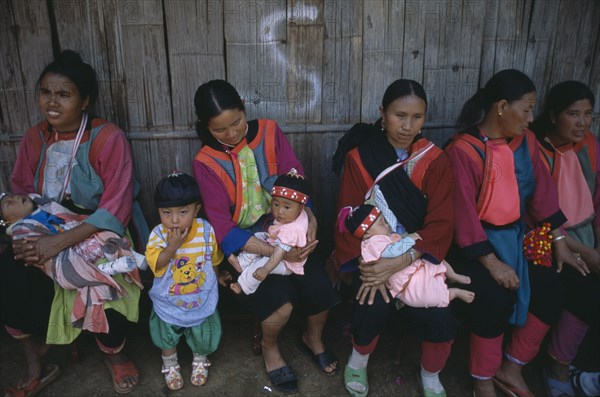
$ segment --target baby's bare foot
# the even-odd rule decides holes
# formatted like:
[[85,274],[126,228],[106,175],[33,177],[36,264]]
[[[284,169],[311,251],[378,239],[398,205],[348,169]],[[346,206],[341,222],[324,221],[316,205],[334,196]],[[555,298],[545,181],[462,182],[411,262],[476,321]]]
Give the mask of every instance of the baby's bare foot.
[[449,296],[450,300],[452,300],[456,298],[460,299],[467,303],[471,303],[474,300],[475,296],[474,292],[462,289],[454,288],[450,288],[449,291]]
[[230,289],[235,293],[237,294],[241,294],[242,293],[242,289],[239,283],[236,282],[232,282],[230,285]]
[[471,281],[470,277],[452,272],[446,272],[446,277],[448,281],[463,284],[469,284],[472,282]]

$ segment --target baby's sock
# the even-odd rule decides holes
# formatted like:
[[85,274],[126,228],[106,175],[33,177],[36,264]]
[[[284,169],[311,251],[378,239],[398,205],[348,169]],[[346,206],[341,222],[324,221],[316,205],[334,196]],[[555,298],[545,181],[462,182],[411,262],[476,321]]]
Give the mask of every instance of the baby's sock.
[[421,367],[421,378],[423,385],[424,389],[431,391],[435,393],[440,393],[444,391],[444,389],[439,379],[439,372],[432,373],[427,371]]
[[367,367],[370,354],[366,354],[366,355],[361,354],[353,348],[351,355],[348,362],[348,366],[349,366],[354,369],[360,369],[365,368]]
[[178,366],[178,356],[176,351],[174,354],[167,356],[161,356],[163,361],[163,364],[165,368],[169,368],[173,367],[174,368]]

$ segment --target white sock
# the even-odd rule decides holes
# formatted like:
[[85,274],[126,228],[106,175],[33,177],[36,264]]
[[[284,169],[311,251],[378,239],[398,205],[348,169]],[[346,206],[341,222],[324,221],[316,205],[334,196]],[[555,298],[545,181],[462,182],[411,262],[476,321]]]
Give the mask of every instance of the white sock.
[[193,353],[193,362],[199,362],[204,363],[208,361],[206,355],[202,355],[195,353]]
[[176,351],[174,354],[167,356],[163,356],[161,355],[163,362],[163,364],[165,368],[176,367],[178,366],[178,356]]
[[427,371],[421,367],[421,379],[425,390],[432,391],[435,393],[440,393],[444,391],[444,389],[440,381],[438,376],[439,372],[433,373]]
[[363,355],[358,352],[353,348],[351,355],[348,362],[348,366],[349,366],[354,369],[362,369],[367,367],[370,354]]
[[583,372],[579,375],[579,379],[581,390],[587,396],[595,396],[600,395],[600,372]]

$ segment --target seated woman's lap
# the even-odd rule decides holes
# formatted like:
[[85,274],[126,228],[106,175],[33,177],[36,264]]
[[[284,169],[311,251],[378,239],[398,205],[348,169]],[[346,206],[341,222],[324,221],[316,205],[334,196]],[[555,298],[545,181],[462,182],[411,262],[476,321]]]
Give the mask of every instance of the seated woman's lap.
[[330,309],[340,301],[329,280],[324,269],[324,262],[312,254],[304,266],[304,276],[292,275],[288,276],[270,275],[262,282],[254,294],[248,295],[236,295],[243,305],[249,308],[260,321],[265,320],[278,309],[286,303],[290,303],[304,315],[314,315]]
[[[552,325],[558,320],[563,307],[564,290],[559,276],[554,267],[547,267],[529,264],[529,277],[531,289],[529,312],[548,325]],[[563,270],[567,265],[563,265]]]
[[[0,323],[28,334],[44,336],[47,334],[50,315],[55,292],[53,280],[36,267],[28,266],[22,261],[16,261],[10,245],[0,256],[0,261],[3,269],[0,279]],[[95,334],[100,342],[107,347],[117,347],[124,341],[128,321],[126,317],[114,310],[108,309],[106,313],[110,331],[108,334]]]
[[467,305],[467,310],[468,322],[472,331],[477,335],[484,338],[494,338],[499,336],[504,333],[509,318],[513,310],[513,307],[516,301],[516,293],[499,285],[492,277],[490,273],[483,265],[478,262],[464,262],[458,261],[452,263],[456,272],[471,277],[471,284],[460,287],[475,292],[475,300],[471,303]]
[[564,266],[560,276],[565,292],[565,301],[564,308],[591,326],[596,327],[600,326],[600,279],[598,275],[594,274],[589,274],[585,277],[569,266]]
[[0,275],[0,323],[19,330],[25,333],[40,335],[45,335],[47,331],[51,306],[54,295],[54,287],[53,282],[49,277],[36,267],[28,266],[22,261],[16,261],[10,245],[0,256],[0,262],[2,266],[2,271]]
[[[434,343],[451,341],[454,337],[457,327],[457,323],[449,307],[441,308],[416,308],[405,306],[402,311],[410,332],[420,339]],[[395,313],[393,298],[388,292],[390,303],[386,303],[378,291],[372,305],[361,304],[355,299],[352,318],[352,331],[354,342],[359,346],[367,346],[380,334],[390,318]],[[356,293],[361,284],[358,270],[353,275],[353,289]]]

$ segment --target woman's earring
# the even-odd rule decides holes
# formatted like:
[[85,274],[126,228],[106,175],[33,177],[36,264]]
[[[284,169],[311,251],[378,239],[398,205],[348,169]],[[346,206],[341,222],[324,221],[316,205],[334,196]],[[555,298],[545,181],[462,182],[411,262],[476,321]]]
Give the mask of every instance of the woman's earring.
[[498,114],[500,116],[502,116],[503,112],[499,111]]
[[422,132],[422,130],[419,130],[418,134],[421,134]]

